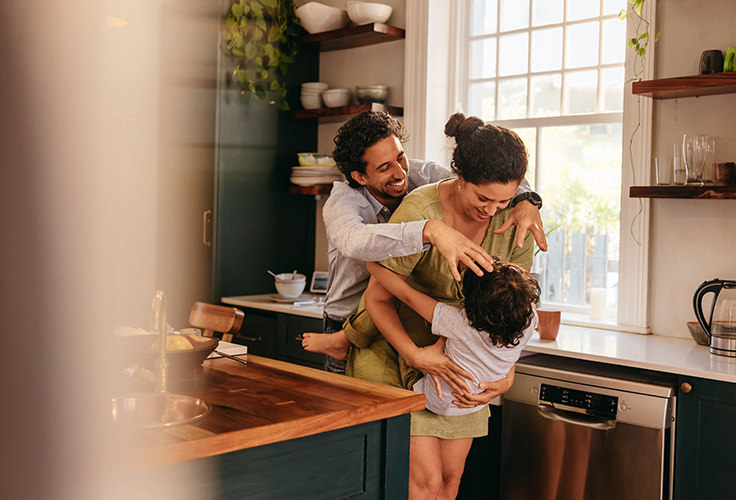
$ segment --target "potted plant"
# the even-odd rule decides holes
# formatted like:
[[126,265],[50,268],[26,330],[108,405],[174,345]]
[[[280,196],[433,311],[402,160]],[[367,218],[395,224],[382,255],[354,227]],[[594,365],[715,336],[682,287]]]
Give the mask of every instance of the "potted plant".
[[249,99],[252,95],[262,101],[278,105],[279,109],[289,109],[285,98],[287,91],[284,78],[289,66],[294,60],[299,48],[296,39],[300,32],[300,23],[296,14],[293,0],[233,0],[226,18],[224,39],[222,45],[224,51],[239,60],[233,72],[233,79],[238,83],[243,99]]

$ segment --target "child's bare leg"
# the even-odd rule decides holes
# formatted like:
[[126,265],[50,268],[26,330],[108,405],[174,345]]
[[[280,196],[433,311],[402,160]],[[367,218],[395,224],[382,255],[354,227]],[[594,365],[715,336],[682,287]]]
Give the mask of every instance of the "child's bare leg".
[[351,344],[347,339],[343,330],[332,334],[322,333],[315,333],[307,332],[303,333],[302,345],[305,350],[311,352],[324,354],[334,359],[341,360],[346,359]]

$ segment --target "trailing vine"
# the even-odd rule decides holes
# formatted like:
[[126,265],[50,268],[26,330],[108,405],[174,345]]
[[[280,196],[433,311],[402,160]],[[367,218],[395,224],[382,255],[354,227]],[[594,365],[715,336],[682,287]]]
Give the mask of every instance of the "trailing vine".
[[241,89],[241,96],[246,100],[253,96],[264,102],[278,105],[279,109],[289,109],[286,99],[287,90],[284,78],[299,49],[296,38],[300,33],[299,29],[300,23],[296,14],[293,0],[233,0],[227,15],[222,49],[239,60],[232,76]]
[[[644,69],[644,63],[649,43],[658,41],[660,37],[659,32],[652,38],[649,33],[650,27],[650,22],[642,16],[642,12],[645,0],[629,0],[630,5],[628,9],[622,9],[617,17],[621,20],[634,17],[633,26],[635,31],[634,36],[628,39],[628,47],[634,51],[635,55],[632,66],[633,72],[633,79],[626,82],[635,81],[641,81]],[[636,184],[636,172],[634,164],[633,151],[633,145],[634,139],[641,127],[641,96],[637,96],[637,122],[631,134],[628,144],[628,150],[632,175],[632,182]],[[633,229],[637,219],[640,217],[643,211],[643,201],[639,197],[639,209],[632,219],[630,230],[630,234],[638,246],[642,243],[637,239]]]

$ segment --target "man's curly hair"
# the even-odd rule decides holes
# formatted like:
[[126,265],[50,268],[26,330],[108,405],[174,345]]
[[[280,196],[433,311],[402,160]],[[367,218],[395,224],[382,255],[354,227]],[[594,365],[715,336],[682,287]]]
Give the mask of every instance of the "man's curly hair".
[[472,327],[488,334],[492,344],[509,347],[517,345],[525,329],[529,327],[533,317],[533,306],[539,302],[540,296],[539,284],[526,270],[515,264],[493,257],[493,272],[486,272],[481,276],[477,276],[474,272],[466,270],[463,277],[464,307],[467,319]]
[[350,186],[356,188],[361,186],[352,177],[351,172],[356,171],[364,175],[366,164],[362,158],[366,149],[387,137],[394,136],[398,138],[402,144],[406,142],[407,136],[403,125],[385,112],[366,111],[357,115],[342,125],[334,139],[335,147],[333,153],[334,160],[341,171],[345,176]]

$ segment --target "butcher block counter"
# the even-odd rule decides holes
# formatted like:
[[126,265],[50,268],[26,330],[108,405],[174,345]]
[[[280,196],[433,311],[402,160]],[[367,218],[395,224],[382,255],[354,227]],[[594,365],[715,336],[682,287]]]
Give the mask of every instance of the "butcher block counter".
[[[241,356],[248,364],[225,358],[206,360],[194,383],[169,390],[194,395],[206,401],[214,410],[203,420],[194,424],[154,430],[119,430],[127,443],[134,443],[133,452],[125,456],[122,466],[133,474],[146,474],[160,470],[185,472],[193,462],[215,472],[207,491],[219,491],[213,498],[339,498],[358,495],[364,498],[400,498],[405,495],[408,479],[409,412],[424,409],[424,395],[413,392],[249,354]],[[289,481],[278,480],[285,470],[289,470]]]

